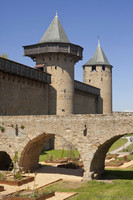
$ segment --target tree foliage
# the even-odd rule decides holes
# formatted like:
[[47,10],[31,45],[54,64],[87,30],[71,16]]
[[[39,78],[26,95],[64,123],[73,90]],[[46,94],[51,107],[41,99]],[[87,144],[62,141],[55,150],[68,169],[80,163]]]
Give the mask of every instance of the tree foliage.
[[3,53],[3,54],[0,55],[0,57],[7,59],[8,59],[8,54]]

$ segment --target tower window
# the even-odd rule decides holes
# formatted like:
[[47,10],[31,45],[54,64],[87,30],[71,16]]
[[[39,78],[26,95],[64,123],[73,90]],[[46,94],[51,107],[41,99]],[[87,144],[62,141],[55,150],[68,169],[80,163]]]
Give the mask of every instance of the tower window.
[[89,82],[91,82],[91,79],[89,79]]
[[96,71],[96,66],[92,66],[92,71]]
[[57,66],[55,66],[55,69],[57,69]]
[[105,66],[102,66],[102,71],[105,71]]

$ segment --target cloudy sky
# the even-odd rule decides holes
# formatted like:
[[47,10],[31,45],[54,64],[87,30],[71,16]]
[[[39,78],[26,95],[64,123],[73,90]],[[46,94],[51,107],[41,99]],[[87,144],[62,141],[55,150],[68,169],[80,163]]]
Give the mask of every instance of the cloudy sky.
[[88,61],[93,55],[97,46],[97,36],[99,35],[102,48],[109,61],[113,66],[113,111],[133,111],[133,0],[60,0],[0,0],[0,54],[5,53],[9,55],[9,59],[22,63],[29,66],[34,67],[35,63],[29,58],[23,56],[23,46],[37,43],[41,38],[44,33],[55,16],[57,9],[59,18],[70,41],[75,44],[82,46],[84,49],[83,56],[83,60],[78,62],[75,67],[75,79],[82,81],[83,76],[82,69],[82,65]]

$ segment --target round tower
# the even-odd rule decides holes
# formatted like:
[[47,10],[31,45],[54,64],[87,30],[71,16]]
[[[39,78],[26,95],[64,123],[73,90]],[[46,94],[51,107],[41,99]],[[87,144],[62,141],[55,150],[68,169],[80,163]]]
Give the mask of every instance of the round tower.
[[92,86],[96,86],[94,87],[100,88],[100,92],[99,107],[99,113],[104,113],[102,114],[111,113],[112,111],[112,64],[111,66],[101,47],[99,42],[98,40],[98,45],[93,57],[86,63],[83,66],[83,82]]
[[70,43],[61,24],[57,15],[56,13],[56,15],[52,22],[46,31],[41,39],[38,44],[28,46],[24,46],[24,55],[27,56],[31,57],[35,62],[36,60],[36,68],[39,68],[46,72],[51,74],[51,84],[49,87],[49,114],[58,114],[56,115],[72,114],[73,112],[74,96],[74,66],[76,62],[82,59],[82,54],[83,48],[77,45]]

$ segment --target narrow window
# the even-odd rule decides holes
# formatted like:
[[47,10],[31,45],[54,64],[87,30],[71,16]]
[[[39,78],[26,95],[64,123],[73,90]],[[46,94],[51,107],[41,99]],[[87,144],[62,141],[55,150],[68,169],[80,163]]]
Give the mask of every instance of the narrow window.
[[91,79],[89,79],[89,82],[91,82]]
[[102,66],[102,71],[105,71],[105,66]]
[[96,66],[92,66],[92,71],[96,71]]
[[57,66],[55,66],[55,69],[57,69]]
[[103,81],[103,78],[101,78],[101,81]]
[[87,128],[85,124],[85,129],[83,131],[83,135],[86,136],[87,136]]
[[65,109],[62,109],[62,112],[65,112]]
[[16,124],[15,133],[16,131],[16,136],[18,136],[18,126]]

